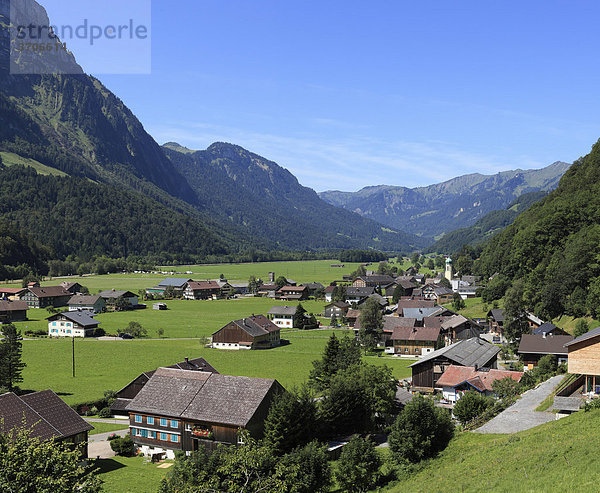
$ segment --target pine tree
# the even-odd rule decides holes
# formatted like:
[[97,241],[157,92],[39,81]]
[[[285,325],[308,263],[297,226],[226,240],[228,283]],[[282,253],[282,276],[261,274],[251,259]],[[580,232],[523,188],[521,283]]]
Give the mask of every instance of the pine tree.
[[22,338],[20,333],[12,323],[3,328],[4,339],[0,345],[0,387],[5,387],[12,391],[17,384],[23,381],[22,375],[22,371],[26,364],[21,361],[22,355]]
[[296,328],[303,329],[305,324],[305,319],[304,315],[306,311],[300,302],[297,307],[296,311],[293,317],[293,326]]
[[359,323],[360,321],[359,340],[365,350],[374,348],[380,339],[383,331],[383,317],[379,303],[374,299],[370,298],[365,301],[360,310]]
[[322,359],[313,361],[313,369],[310,373],[310,382],[318,388],[321,389],[328,387],[331,377],[337,372],[340,347],[339,341],[335,335],[333,332],[328,341],[323,353]]

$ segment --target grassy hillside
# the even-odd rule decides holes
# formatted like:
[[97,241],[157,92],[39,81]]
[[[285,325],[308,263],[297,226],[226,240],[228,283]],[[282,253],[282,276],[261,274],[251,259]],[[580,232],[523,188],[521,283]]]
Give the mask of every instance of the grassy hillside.
[[388,488],[388,492],[478,492],[483,491],[506,492],[584,492],[597,491],[600,478],[600,470],[597,466],[597,444],[600,437],[600,410],[587,413],[582,412],[555,422],[551,422],[527,431],[512,435],[483,435],[472,433],[461,433],[438,458],[431,461],[418,472]]

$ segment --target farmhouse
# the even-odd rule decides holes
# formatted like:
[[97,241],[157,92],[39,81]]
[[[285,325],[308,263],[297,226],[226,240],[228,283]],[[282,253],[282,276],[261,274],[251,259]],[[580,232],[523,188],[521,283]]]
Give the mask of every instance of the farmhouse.
[[358,277],[352,284],[353,287],[373,287],[384,288],[390,285],[395,282],[394,278],[388,275],[368,275]]
[[251,294],[250,293],[249,283],[247,282],[230,282],[229,284],[236,294],[243,295]]
[[21,295],[27,291],[27,288],[0,288],[0,298],[4,300],[16,301],[21,299]]
[[552,355],[556,356],[558,363],[567,363],[568,351],[565,345],[573,340],[573,336],[567,335],[551,335],[545,336],[541,334],[524,334],[521,338],[519,346],[518,353],[526,369],[532,369],[538,365],[539,359],[546,355]]
[[99,293],[99,295],[104,301],[106,306],[115,309],[119,309],[119,300],[121,299],[123,304],[122,309],[130,309],[138,305],[138,297],[133,293],[129,291],[119,290],[111,289],[113,290],[106,290]]
[[284,306],[277,306],[271,308],[267,313],[268,318],[276,325],[281,328],[293,328],[293,318],[296,312],[296,307]]
[[396,316],[403,317],[407,316],[404,312],[405,309],[424,308],[431,308],[435,306],[435,301],[431,300],[417,299],[402,299],[398,301],[397,308],[395,314]]
[[56,440],[70,444],[74,447],[78,447],[82,454],[83,458],[87,458],[87,448],[88,432],[94,428],[89,424],[51,390],[46,390],[18,396],[11,392],[0,395],[0,433],[9,435],[17,428],[25,427],[31,432],[31,437],[43,441]]
[[329,304],[324,307],[324,316],[328,318],[336,317],[338,319],[345,316],[350,308],[350,304],[343,302],[334,302]]
[[346,287],[346,303],[353,304],[358,304],[360,303],[375,293],[375,287]]
[[412,385],[416,390],[431,391],[438,387],[437,382],[442,375],[451,364],[462,366],[484,367],[489,368],[495,368],[497,363],[497,356],[500,351],[500,348],[478,337],[460,341],[430,353],[409,366],[412,371]]
[[[421,357],[433,352],[440,340],[440,328],[400,326],[395,328],[390,338],[392,345],[393,354],[402,357]],[[402,320],[397,318],[395,320]]]
[[258,291],[258,295],[262,297],[275,298],[277,292],[279,288],[277,285],[273,284],[264,284],[259,287]]
[[75,311],[88,310],[94,313],[101,313],[104,311],[106,304],[104,300],[101,296],[97,295],[83,295],[79,294],[72,297],[71,298],[68,303],[69,311]]
[[134,398],[127,406],[130,418],[130,435],[143,454],[150,456],[164,456],[173,459],[176,451],[190,452],[204,447],[213,451],[218,444],[239,444],[239,431],[246,428],[253,436],[261,437],[264,430],[264,422],[273,399],[285,389],[275,380],[222,375],[215,373],[159,368]]
[[45,308],[49,306],[57,307],[66,306],[72,295],[69,291],[65,290],[62,286],[46,286],[48,287],[30,286],[25,292],[21,294],[21,300],[25,301],[29,308]]
[[325,288],[325,301],[329,303],[333,302],[332,301],[333,294],[337,286],[334,286],[330,285]]
[[[141,374],[123,388],[116,393],[116,398],[110,408],[113,415],[120,416],[129,416],[126,406],[133,400],[144,386],[150,379],[156,370],[152,370]],[[197,371],[215,373],[220,373],[215,369],[203,358],[198,358],[192,359],[186,358],[182,362],[171,365],[166,368],[169,368],[190,371]]]
[[25,301],[0,301],[0,323],[9,323],[15,321],[22,321],[27,320],[27,314],[28,306]]
[[324,286],[320,283],[307,283],[302,285],[307,288],[309,296],[314,296],[316,292],[320,290],[324,290]]
[[99,322],[94,319],[89,311],[70,311],[53,315],[47,318],[48,322],[48,335],[54,337],[88,337],[93,336],[96,329],[98,328]]
[[504,336],[505,309],[492,309],[487,313],[487,317],[490,325],[490,332],[499,336]]
[[266,349],[278,346],[280,345],[280,328],[263,315],[254,316],[230,322],[212,335],[212,348],[219,349]]
[[180,278],[166,278],[155,287],[159,290],[162,290],[162,294],[164,294],[165,290],[170,287],[173,288],[174,294],[177,297],[181,297],[187,283],[192,281],[192,279]]
[[309,292],[308,288],[304,286],[284,286],[278,290],[276,294],[276,298],[280,300],[289,301],[297,301],[304,300],[308,298]]
[[475,391],[487,396],[494,396],[492,385],[497,380],[501,380],[507,377],[512,378],[515,382],[520,382],[524,372],[485,368],[469,367],[454,365],[450,365],[437,382],[437,386],[442,388],[442,395],[445,400],[455,404],[462,396],[467,391]]
[[198,281],[200,282],[191,281],[187,283],[183,293],[183,298],[190,300],[201,300],[216,299],[221,296],[221,288],[216,281]]
[[72,294],[76,294],[81,292],[82,286],[78,282],[74,282],[64,281],[60,283],[60,286],[71,293]]

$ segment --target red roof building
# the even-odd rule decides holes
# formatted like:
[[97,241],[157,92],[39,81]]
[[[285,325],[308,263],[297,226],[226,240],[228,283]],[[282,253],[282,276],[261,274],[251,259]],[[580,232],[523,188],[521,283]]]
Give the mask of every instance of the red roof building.
[[519,383],[524,372],[493,369],[450,365],[438,380],[435,386],[443,388],[443,397],[448,401],[454,403],[467,391],[476,391],[486,395],[493,395],[493,391],[492,387],[494,382],[508,377]]

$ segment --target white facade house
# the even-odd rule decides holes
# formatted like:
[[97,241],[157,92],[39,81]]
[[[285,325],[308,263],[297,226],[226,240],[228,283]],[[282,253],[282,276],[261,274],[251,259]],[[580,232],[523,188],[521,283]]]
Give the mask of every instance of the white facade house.
[[51,337],[89,337],[94,335],[96,329],[98,328],[99,322],[92,317],[93,313],[88,311],[73,311],[53,315],[47,318],[48,322],[48,335]]
[[296,307],[284,306],[279,306],[271,308],[267,313],[270,320],[276,325],[281,328],[293,328],[293,318],[296,311]]

